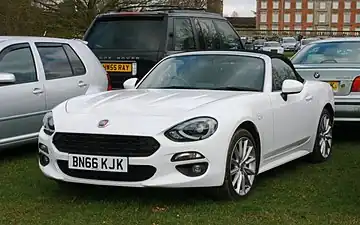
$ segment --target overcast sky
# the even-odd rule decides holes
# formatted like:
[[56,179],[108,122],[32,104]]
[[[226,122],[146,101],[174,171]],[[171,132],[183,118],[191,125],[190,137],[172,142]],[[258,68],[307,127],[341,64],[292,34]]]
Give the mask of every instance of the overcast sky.
[[253,16],[255,15],[251,12],[251,10],[256,11],[256,0],[223,0],[224,8],[224,16],[230,16],[233,11],[237,11],[240,17],[244,17]]

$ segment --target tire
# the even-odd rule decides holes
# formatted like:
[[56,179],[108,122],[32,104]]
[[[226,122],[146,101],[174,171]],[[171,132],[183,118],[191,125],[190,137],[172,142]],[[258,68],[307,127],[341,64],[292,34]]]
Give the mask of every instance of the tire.
[[[218,199],[225,200],[237,200],[246,197],[250,192],[254,186],[256,176],[258,171],[259,163],[259,151],[256,145],[255,139],[249,131],[244,129],[238,129],[234,134],[231,140],[228,151],[226,163],[225,176],[223,186],[213,189],[213,196]],[[240,148],[239,144],[245,144],[247,141],[247,150],[249,150],[245,156],[241,154],[242,152]],[[240,154],[236,155],[238,151]],[[233,186],[233,181],[235,183]]]
[[324,108],[321,114],[317,130],[315,143],[314,146],[313,151],[309,156],[309,160],[313,163],[320,163],[326,161],[331,157],[332,151],[332,134],[334,118],[332,114],[326,109]]

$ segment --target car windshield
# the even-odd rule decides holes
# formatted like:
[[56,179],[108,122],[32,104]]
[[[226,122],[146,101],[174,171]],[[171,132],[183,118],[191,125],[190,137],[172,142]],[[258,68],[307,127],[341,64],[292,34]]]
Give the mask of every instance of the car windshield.
[[205,89],[216,90],[261,91],[263,90],[264,77],[265,73],[265,62],[260,58],[247,56],[231,55],[214,55],[197,55],[177,56],[169,58],[163,61],[150,72],[148,76],[144,79],[138,87],[140,89],[160,89],[164,88],[175,89]]
[[137,50],[158,51],[163,34],[164,34],[163,17],[142,17],[124,16],[126,17],[107,18],[96,21],[89,33],[84,39],[88,42],[88,46],[92,49],[112,49],[133,50]]
[[291,59],[294,64],[315,64],[328,63],[351,64],[360,64],[360,42],[353,42],[345,41],[343,42],[331,42],[317,43],[308,45]]
[[305,39],[301,40],[302,45],[306,45],[311,43],[317,40],[315,39]]
[[265,40],[259,39],[257,40],[255,40],[254,43],[256,45],[263,45],[265,42]]
[[296,39],[294,38],[284,38],[283,41],[285,43],[295,43],[296,41]]
[[280,43],[276,42],[266,42],[264,45],[264,47],[280,47]]

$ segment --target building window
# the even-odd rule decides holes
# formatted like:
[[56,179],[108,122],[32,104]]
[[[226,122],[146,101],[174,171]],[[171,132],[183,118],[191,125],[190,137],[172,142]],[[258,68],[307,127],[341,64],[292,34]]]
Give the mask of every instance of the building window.
[[263,22],[267,22],[267,16],[266,12],[261,12],[261,16],[260,21]]
[[360,27],[356,27],[355,30],[356,31],[360,31]]
[[286,31],[290,30],[290,27],[286,26],[285,25],[284,30],[288,30]]
[[278,12],[274,12],[272,16],[272,18],[273,22],[278,23],[279,21],[279,13]]
[[334,9],[338,9],[339,5],[339,2],[337,1],[333,1],[332,4],[332,8]]
[[328,29],[324,27],[318,27],[317,30],[322,31],[326,31]]
[[351,7],[351,1],[347,1],[349,0],[345,1],[345,7],[343,8],[347,9],[350,9]]
[[298,1],[300,0],[296,1],[296,9],[301,9],[302,7],[302,1]]
[[332,14],[332,23],[337,23],[338,21],[338,14]]
[[301,26],[296,26],[295,25],[294,30],[299,31],[303,30],[302,29]]
[[285,23],[289,23],[290,21],[290,14],[286,13],[288,14],[284,14],[284,21]]
[[278,31],[278,29],[279,29],[277,25],[273,25],[272,28],[273,31]]
[[313,30],[312,27],[307,27],[306,30],[311,31]]
[[279,9],[279,1],[274,1],[273,4],[273,9]]
[[308,7],[307,5],[308,9],[313,9],[314,5],[314,2],[312,1],[308,1]]
[[326,14],[325,13],[321,13],[320,15],[319,13],[319,22],[321,23],[325,23],[326,21]]
[[360,23],[360,14],[357,14],[356,17],[356,23]]
[[313,22],[313,14],[308,14],[307,17],[307,21],[308,23]]
[[350,31],[350,27],[343,27],[343,31]]
[[301,23],[301,15],[302,17],[301,13],[296,13],[295,16],[295,22],[297,23]]
[[267,9],[267,1],[261,1],[261,8],[263,9]]
[[285,3],[285,9],[290,9],[291,7],[291,5],[290,0],[286,0]]
[[326,9],[326,2],[322,2],[324,1],[320,2],[320,9]]
[[344,23],[350,23],[350,19],[351,15],[349,12],[345,12],[344,15]]
[[337,27],[333,27],[332,26],[331,31],[338,31]]
[[263,25],[261,27],[260,25],[260,30],[267,30],[267,26]]
[[360,9],[360,1],[357,1],[356,8],[359,9]]

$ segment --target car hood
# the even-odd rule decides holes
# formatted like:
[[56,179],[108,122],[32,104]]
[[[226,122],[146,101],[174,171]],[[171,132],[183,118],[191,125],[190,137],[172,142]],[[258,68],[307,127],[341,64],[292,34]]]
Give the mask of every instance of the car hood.
[[249,95],[253,92],[222,91],[202,90],[191,90],[149,89],[134,89],[132,90],[120,90],[91,95],[85,95],[71,99],[66,103],[66,112],[72,114],[86,114],[90,113],[99,114],[105,114],[109,115],[113,114],[120,115],[128,115],[132,116],[136,115],[149,116],[171,116],[187,112],[209,104],[214,103],[220,100],[228,99],[236,96]]
[[283,43],[282,46],[291,47],[296,45],[298,43]]

